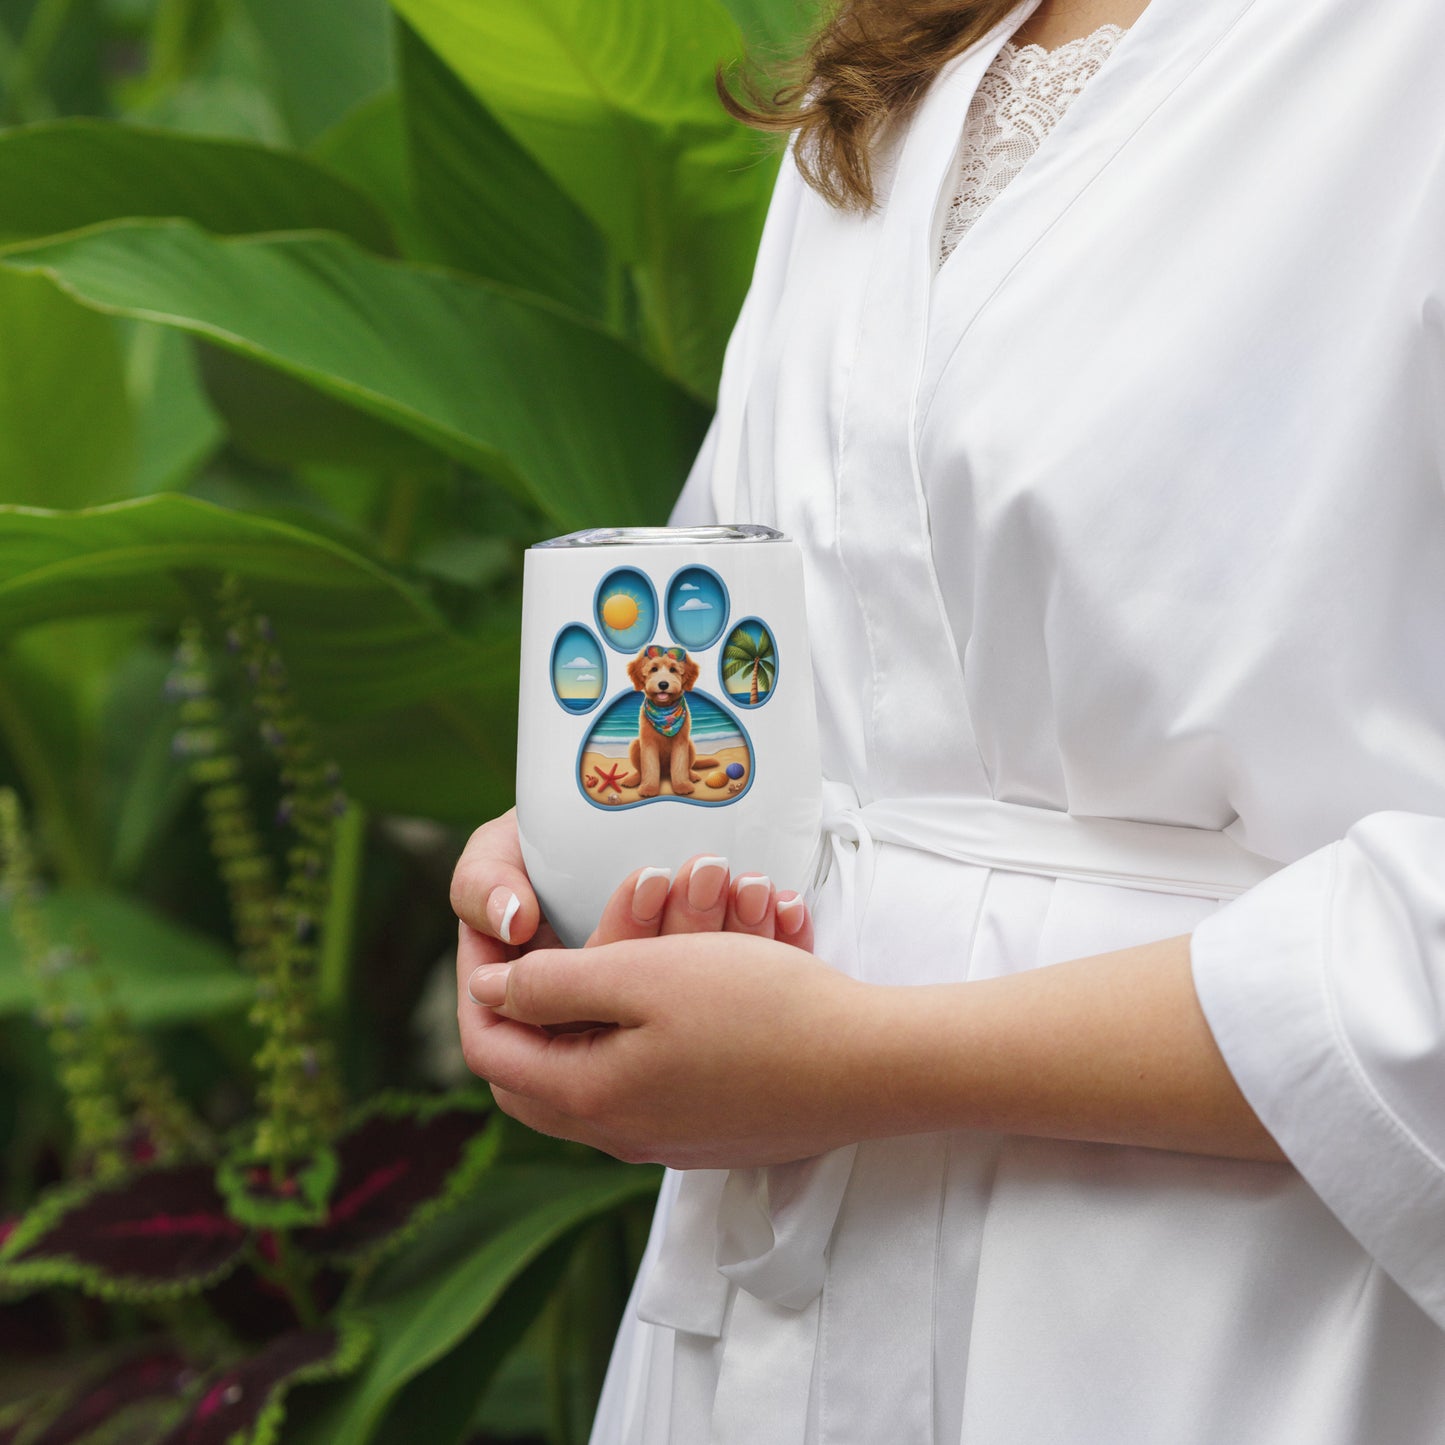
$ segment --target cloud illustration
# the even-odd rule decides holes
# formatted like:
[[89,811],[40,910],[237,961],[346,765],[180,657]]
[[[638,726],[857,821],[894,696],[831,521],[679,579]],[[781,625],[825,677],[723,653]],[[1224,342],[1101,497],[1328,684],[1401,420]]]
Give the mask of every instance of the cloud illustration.
[[597,680],[597,674],[594,672],[589,672],[585,673],[579,673],[574,679],[575,682],[588,682]]
[[678,611],[713,610],[712,604],[700,598],[691,598],[680,604]]
[[594,660],[580,656],[561,665],[566,668],[590,668],[596,665]]
[[700,591],[699,584],[687,583],[681,583],[678,589],[680,591]]

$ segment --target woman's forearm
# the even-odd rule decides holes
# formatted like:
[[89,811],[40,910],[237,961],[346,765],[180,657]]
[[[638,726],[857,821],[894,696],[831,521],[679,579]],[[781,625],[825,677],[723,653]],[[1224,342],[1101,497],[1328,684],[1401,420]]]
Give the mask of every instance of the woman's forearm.
[[1283,1160],[1284,1156],[1239,1091],[1214,1041],[1194,992],[1187,935],[1000,978],[959,984],[889,989],[880,1036],[884,1132],[961,1128],[1145,1146],[1250,1160]]

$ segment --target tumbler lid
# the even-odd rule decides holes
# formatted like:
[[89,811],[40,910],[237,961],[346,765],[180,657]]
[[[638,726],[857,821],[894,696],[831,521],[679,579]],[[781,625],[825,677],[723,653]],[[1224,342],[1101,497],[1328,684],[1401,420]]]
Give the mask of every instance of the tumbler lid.
[[575,532],[533,544],[537,548],[599,547],[616,545],[699,544],[746,542],[750,543],[788,541],[785,534],[773,528],[752,524],[710,525],[712,526],[595,528]]

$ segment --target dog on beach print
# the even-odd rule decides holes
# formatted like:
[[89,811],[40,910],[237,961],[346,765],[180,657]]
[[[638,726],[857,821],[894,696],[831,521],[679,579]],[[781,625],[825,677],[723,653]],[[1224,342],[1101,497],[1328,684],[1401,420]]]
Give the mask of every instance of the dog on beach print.
[[664,768],[674,796],[691,796],[704,774],[697,769],[719,767],[718,758],[699,756],[691,735],[691,718],[687,695],[696,683],[701,668],[682,647],[653,645],[643,648],[626,669],[635,689],[643,694],[638,716],[638,736],[630,744],[629,757],[634,771],[623,780],[623,787],[637,787],[640,798],[659,795]]

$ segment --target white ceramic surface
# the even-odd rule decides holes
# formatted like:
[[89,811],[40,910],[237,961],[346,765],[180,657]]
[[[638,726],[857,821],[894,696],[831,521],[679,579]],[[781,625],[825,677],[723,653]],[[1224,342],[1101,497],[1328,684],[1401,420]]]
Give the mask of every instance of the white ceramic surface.
[[[569,947],[585,943],[610,893],[633,868],[650,865],[676,868],[696,852],[724,855],[736,872],[763,871],[781,888],[803,889],[818,837],[821,777],[800,552],[794,542],[763,527],[618,529],[574,534],[529,548],[525,562],[517,790],[517,813],[523,856],[545,914]],[[719,765],[699,767],[692,797],[675,796],[665,764],[658,796],[641,797],[631,745],[649,732],[628,666],[646,646],[682,649],[699,671],[687,694],[687,726],[698,755],[719,758]],[[738,642],[757,664],[758,704],[751,704],[752,662],[728,685],[721,672],[729,642]],[[709,786],[729,760],[742,775]]]

